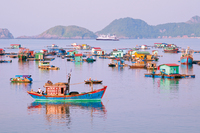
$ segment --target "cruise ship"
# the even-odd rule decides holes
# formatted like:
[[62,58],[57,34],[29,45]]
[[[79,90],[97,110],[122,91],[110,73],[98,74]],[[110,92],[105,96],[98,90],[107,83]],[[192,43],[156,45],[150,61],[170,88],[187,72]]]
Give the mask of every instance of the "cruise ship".
[[109,34],[107,35],[101,35],[96,38],[96,40],[102,40],[115,41],[119,41],[119,39],[114,35],[110,36]]

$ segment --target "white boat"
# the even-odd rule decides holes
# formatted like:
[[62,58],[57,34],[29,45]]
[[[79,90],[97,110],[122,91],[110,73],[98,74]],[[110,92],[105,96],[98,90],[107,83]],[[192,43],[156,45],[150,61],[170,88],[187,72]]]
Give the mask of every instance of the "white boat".
[[104,40],[115,41],[119,41],[119,39],[114,35],[110,36],[109,34],[107,35],[103,35],[105,34],[99,36],[95,39],[98,40]]

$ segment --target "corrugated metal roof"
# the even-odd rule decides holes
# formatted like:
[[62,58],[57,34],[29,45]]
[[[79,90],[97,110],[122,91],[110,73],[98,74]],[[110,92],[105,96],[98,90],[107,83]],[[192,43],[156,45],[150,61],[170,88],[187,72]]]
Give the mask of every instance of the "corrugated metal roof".
[[81,54],[75,54],[75,56],[84,56]]
[[138,54],[143,54],[147,55],[151,54],[147,51],[135,51],[134,54],[136,52]]
[[[174,63],[172,64],[161,64],[163,65],[172,66],[180,66]],[[160,66],[161,66],[161,65],[160,65]]]

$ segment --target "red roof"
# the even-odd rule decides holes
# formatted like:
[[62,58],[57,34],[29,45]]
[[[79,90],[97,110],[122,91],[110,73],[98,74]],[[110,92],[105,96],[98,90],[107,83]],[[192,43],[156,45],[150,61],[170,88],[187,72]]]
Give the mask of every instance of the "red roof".
[[9,44],[12,46],[17,46],[15,45],[19,46],[21,44]]
[[92,49],[102,49],[99,47],[95,47]]
[[[161,64],[163,65],[172,66],[178,66],[180,65],[174,64]],[[160,66],[161,66],[161,65],[160,65]]]
[[69,50],[66,52],[72,52],[76,50],[74,50]]
[[75,56],[84,56],[81,54],[75,54]]
[[94,50],[97,51],[103,51],[101,50]]
[[44,50],[44,52],[48,50],[44,49],[42,49],[43,52]]
[[0,47],[0,50],[4,50],[5,49],[1,49]]

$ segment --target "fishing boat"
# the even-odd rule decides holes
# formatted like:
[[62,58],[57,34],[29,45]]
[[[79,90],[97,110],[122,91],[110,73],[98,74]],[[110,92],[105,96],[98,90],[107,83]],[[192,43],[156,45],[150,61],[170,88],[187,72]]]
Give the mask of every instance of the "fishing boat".
[[145,68],[147,66],[144,64],[133,64],[128,66],[130,67],[128,68]]
[[192,64],[193,62],[193,50],[190,50],[189,47],[184,51],[186,52],[183,52],[180,58],[181,65],[182,64]]
[[59,67],[56,67],[52,65],[50,65],[50,62],[46,62],[42,61],[43,62],[39,62],[39,64],[38,68],[48,70],[59,70]]
[[179,49],[178,48],[176,45],[172,44],[168,44],[167,47],[164,48],[164,52],[169,53],[177,53]]
[[127,66],[124,62],[124,60],[119,58],[115,58],[117,59],[112,59],[112,62],[107,65],[110,67],[122,67]]
[[36,100],[61,100],[61,101],[65,100],[69,101],[70,100],[101,100],[106,90],[107,86],[104,86],[103,88],[95,90],[92,89],[90,92],[84,92],[79,94],[79,92],[75,91],[69,92],[69,85],[71,84],[65,83],[57,83],[53,84],[52,82],[49,82],[44,85],[44,86],[46,89],[46,93],[39,93],[32,90],[27,92],[30,96]]
[[11,83],[12,82],[21,83],[31,83],[32,81],[31,75],[15,75],[15,78],[10,78]]
[[96,40],[100,40],[111,41],[119,41],[119,39],[115,36],[117,35],[112,35],[111,37],[108,33],[108,35],[101,35],[96,38]]
[[87,57],[86,62],[92,62],[96,61],[95,58],[94,60],[92,56],[89,57]]
[[12,60],[0,60],[0,63],[12,63]]
[[144,62],[140,60],[138,60],[134,63],[131,64],[133,65],[129,65],[129,68],[145,68],[146,67],[146,63],[145,65]]
[[84,80],[85,84],[92,84],[90,83],[97,84],[101,84],[102,82],[102,80],[94,80],[88,79],[90,80]]

